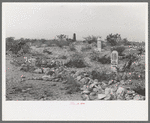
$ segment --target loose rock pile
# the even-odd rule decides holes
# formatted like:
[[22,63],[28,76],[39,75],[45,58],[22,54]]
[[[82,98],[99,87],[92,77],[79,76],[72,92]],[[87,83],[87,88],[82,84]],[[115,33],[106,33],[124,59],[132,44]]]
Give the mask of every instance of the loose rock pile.
[[90,76],[86,74],[82,75],[78,74],[78,72],[76,72],[75,75],[73,75],[77,81],[83,85],[81,89],[82,90],[81,95],[84,101],[85,100],[145,100],[145,96],[140,95],[136,93],[136,92],[125,86],[120,82],[118,82],[114,80],[108,82],[108,84],[107,84],[103,82],[99,82],[97,79],[93,80],[89,77],[87,76]]
[[[124,80],[122,80],[118,82],[114,80],[112,80],[108,82],[103,82],[105,81],[99,82],[96,78],[95,80],[91,79],[90,75],[85,72],[79,72],[81,71],[73,72],[68,71],[66,67],[64,67],[62,63],[52,60],[54,61],[48,62],[50,63],[46,62],[43,63],[47,63],[46,67],[36,68],[37,69],[33,71],[36,73],[41,73],[45,74],[41,77],[32,77],[27,79],[30,80],[42,80],[47,81],[60,82],[64,81],[64,76],[69,73],[81,86],[81,96],[83,99],[84,100],[145,100],[145,96],[140,95],[136,93],[136,92],[125,86],[124,85]],[[48,67],[49,66],[51,67]]]

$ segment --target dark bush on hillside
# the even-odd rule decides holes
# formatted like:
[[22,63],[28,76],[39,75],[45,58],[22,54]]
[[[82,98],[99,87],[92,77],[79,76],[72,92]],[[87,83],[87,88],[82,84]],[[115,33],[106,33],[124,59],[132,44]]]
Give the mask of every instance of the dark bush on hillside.
[[119,47],[114,47],[110,50],[113,51],[115,50],[118,51],[118,55],[120,56],[124,55],[122,54],[125,49],[125,47],[123,46],[117,46]]
[[130,81],[126,81],[125,86],[129,87],[137,93],[142,95],[145,96],[145,81],[140,81],[136,79],[131,79],[131,81],[129,80]]
[[77,54],[73,54],[69,60],[69,61],[64,65],[68,67],[72,67],[81,68],[86,67],[86,65],[85,61],[81,55],[76,53]]
[[90,57],[91,61],[95,61],[99,62],[103,64],[110,64],[111,62],[111,60],[110,56],[104,55],[105,56],[100,56],[100,54],[94,51],[90,54]]
[[95,42],[96,44],[97,42],[97,36],[95,36],[91,35],[93,36],[84,37],[85,41],[83,42],[86,42],[90,44]]
[[[114,79],[116,75],[114,73],[106,74],[106,71],[103,71],[93,70],[87,73],[90,75],[92,75],[92,79],[98,79],[99,82],[106,81],[108,82],[110,80],[114,80]],[[106,84],[107,84],[107,83],[106,82]]]
[[109,34],[106,38],[107,42],[110,44],[112,45],[110,46],[114,46],[118,44],[117,43],[121,40],[121,38],[120,34],[116,34],[112,35],[114,34]]
[[46,49],[44,49],[43,52],[44,53],[52,54],[52,52],[51,52]]
[[145,49],[141,47],[136,50],[139,51],[138,55],[144,54],[145,53]]

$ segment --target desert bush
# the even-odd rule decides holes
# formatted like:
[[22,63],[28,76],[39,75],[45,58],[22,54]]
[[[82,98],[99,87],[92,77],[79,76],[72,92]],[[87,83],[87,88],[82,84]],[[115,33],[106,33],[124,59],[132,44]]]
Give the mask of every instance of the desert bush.
[[81,48],[81,50],[82,52],[92,49],[90,45],[87,44]]
[[46,49],[44,49],[43,52],[44,53],[52,54],[52,52],[51,52]]
[[62,34],[55,36],[60,40],[66,39],[67,37],[67,35]]
[[69,46],[70,42],[66,41],[62,41],[64,40],[60,41],[57,41],[55,42],[57,46],[62,48],[64,46]]
[[[105,74],[108,72],[104,71],[100,71],[96,69],[94,70],[86,72],[93,77],[92,78],[93,80],[96,79],[100,82],[105,81],[109,82],[107,81],[111,80],[114,80],[116,75],[113,73]],[[107,84],[107,83],[106,82],[106,84]]]
[[89,36],[85,37],[84,38],[85,41],[83,42],[88,42],[90,44],[95,42],[96,44],[97,42],[97,38],[99,37],[95,36],[91,35],[93,36]]
[[36,67],[42,67],[40,66],[44,64],[47,65],[47,61],[45,57],[46,56],[40,56],[36,58],[36,62],[35,63]]
[[65,87],[67,89],[66,93],[69,94],[76,93],[74,92],[79,92],[80,90],[80,85],[72,76],[68,74],[65,78],[66,82]]
[[141,47],[140,47],[136,50],[139,51],[138,55],[140,55],[145,53],[145,49]]
[[121,36],[118,34],[113,34],[115,35],[109,34],[106,38],[107,42],[110,44],[112,45],[110,46],[114,46],[118,44],[117,43],[121,40]]
[[15,41],[13,40],[16,38],[12,37],[7,37],[6,40],[6,51],[10,49]]
[[125,47],[123,46],[119,46],[111,48],[111,52],[112,51],[116,50],[117,51],[119,56],[122,56],[123,54],[124,49],[125,51]]
[[69,50],[72,51],[76,51],[75,46],[76,45],[70,44],[69,46]]
[[99,62],[103,64],[110,64],[111,63],[111,59],[110,56],[105,56],[107,55],[101,56],[100,55],[98,52],[94,51],[90,54],[90,59],[91,61],[95,61]]
[[87,66],[85,61],[82,56],[83,55],[81,55],[77,53],[75,53],[75,55],[74,53],[66,64],[64,64],[65,66],[70,67],[82,68]]

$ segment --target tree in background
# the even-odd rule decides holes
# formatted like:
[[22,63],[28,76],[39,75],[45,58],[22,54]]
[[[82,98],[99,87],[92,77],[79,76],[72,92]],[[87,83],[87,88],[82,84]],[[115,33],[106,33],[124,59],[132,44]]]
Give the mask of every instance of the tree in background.
[[14,42],[14,39],[16,38],[12,37],[7,37],[6,40],[6,51],[10,49]]
[[85,42],[88,42],[90,44],[95,42],[96,44],[97,42],[97,40],[98,36],[92,36],[94,35],[90,36],[84,37]]
[[129,40],[128,42],[127,38],[124,38],[122,41],[123,46],[124,45],[128,45]]
[[67,36],[63,34],[58,35],[56,36],[59,40],[63,40],[67,38]]
[[110,46],[114,46],[117,45],[118,42],[121,41],[121,37],[120,34],[113,34],[115,35],[109,34],[106,38],[107,42],[110,44],[112,45]]

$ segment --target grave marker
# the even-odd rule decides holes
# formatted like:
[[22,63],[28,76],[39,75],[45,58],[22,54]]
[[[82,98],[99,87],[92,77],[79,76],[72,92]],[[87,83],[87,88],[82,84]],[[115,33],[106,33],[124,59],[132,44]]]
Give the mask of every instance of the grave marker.
[[116,68],[118,65],[118,52],[117,51],[113,51],[111,54],[111,67],[112,71],[116,72],[117,71]]
[[97,48],[100,53],[101,51],[101,38],[98,37],[97,42]]

